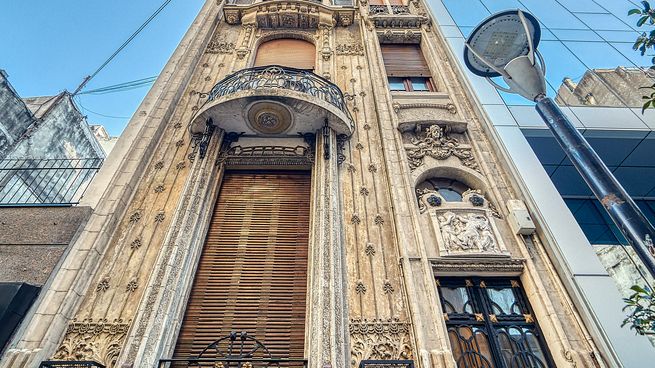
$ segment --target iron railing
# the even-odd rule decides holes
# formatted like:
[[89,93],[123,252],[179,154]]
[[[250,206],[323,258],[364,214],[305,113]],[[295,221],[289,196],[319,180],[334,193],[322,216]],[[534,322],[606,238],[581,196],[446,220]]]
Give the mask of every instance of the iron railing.
[[58,205],[70,205],[77,204],[91,181],[103,163],[103,158],[90,158],[87,159],[0,159],[0,206]]
[[278,359],[274,358],[266,346],[261,342],[246,332],[231,332],[231,333],[211,343],[201,351],[194,357],[179,359],[159,359],[159,368],[218,367],[225,368],[307,368],[307,360],[301,359]]
[[360,363],[359,368],[414,368],[414,364],[413,360],[362,360]]
[[242,91],[275,88],[291,90],[311,95],[329,103],[338,108],[350,118],[350,114],[347,108],[344,96],[339,87],[325,79],[307,70],[298,69],[274,65],[243,69],[228,76],[216,84],[209,93],[206,104],[220,97]]
[[105,368],[105,366],[99,363],[92,361],[43,361],[39,367],[40,368]]
[[212,368],[218,367],[227,368],[307,368],[307,360],[297,359],[251,359],[247,358],[243,359],[193,358],[187,359],[160,359],[158,368],[199,368],[203,367]]

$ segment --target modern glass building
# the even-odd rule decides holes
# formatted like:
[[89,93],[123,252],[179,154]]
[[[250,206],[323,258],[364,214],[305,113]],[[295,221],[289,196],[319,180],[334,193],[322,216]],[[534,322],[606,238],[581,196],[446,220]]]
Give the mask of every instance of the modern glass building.
[[655,109],[641,113],[641,94],[639,87],[654,84],[655,73],[645,70],[651,63],[652,56],[642,56],[631,48],[636,38],[645,30],[635,26],[637,18],[627,16],[629,10],[640,6],[639,2],[622,0],[430,0],[429,3],[439,31],[446,39],[475,97],[492,124],[510,164],[531,197],[536,214],[548,225],[543,231],[555,241],[557,248],[551,250],[551,256],[561,262],[559,272],[567,275],[570,280],[568,287],[579,295],[579,302],[589,306],[587,318],[594,320],[598,330],[617,355],[617,359],[626,367],[637,366],[655,352],[641,337],[619,327],[623,318],[621,298],[632,284],[645,282],[622,246],[626,242],[560,148],[534,109],[534,103],[519,96],[496,91],[487,81],[468,72],[462,60],[465,39],[484,18],[499,11],[518,8],[530,12],[540,21],[542,30],[539,48],[545,59],[548,95],[556,100],[571,120],[581,131],[650,219],[655,221]]

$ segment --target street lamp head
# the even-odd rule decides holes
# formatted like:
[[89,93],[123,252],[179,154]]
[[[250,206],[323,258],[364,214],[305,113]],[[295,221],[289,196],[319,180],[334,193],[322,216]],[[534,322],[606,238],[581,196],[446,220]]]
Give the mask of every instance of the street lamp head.
[[[469,70],[475,74],[486,78],[497,88],[510,93],[517,93],[532,100],[545,94],[544,63],[537,49],[541,33],[539,24],[536,18],[530,14],[519,10],[510,10],[495,14],[482,21],[473,31],[466,42],[464,53],[464,60]],[[502,76],[509,88],[503,87],[494,82],[491,78]],[[541,66],[535,62],[535,54],[539,59]]]

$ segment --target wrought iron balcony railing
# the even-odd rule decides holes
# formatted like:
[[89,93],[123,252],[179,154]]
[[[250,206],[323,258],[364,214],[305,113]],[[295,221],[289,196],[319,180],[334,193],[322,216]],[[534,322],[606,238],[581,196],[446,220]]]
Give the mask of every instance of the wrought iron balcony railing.
[[230,334],[213,342],[206,347],[195,357],[180,359],[159,359],[159,368],[172,368],[209,367],[213,368],[217,367],[226,368],[307,368],[307,360],[301,359],[275,359],[263,343],[244,332],[239,333],[231,332]]
[[347,108],[344,96],[339,87],[325,79],[309,71],[275,65],[245,69],[241,70],[228,76],[216,84],[209,93],[206,104],[218,98],[242,91],[272,88],[289,90],[307,94],[320,99],[336,107],[351,118],[350,114]]
[[39,368],[105,368],[105,366],[96,362],[90,361],[44,361],[40,364]]
[[414,368],[414,364],[413,360],[362,360],[360,363],[359,368]]
[[88,159],[0,159],[0,206],[58,205],[70,205],[78,203],[89,184],[103,163],[103,159],[96,158]]

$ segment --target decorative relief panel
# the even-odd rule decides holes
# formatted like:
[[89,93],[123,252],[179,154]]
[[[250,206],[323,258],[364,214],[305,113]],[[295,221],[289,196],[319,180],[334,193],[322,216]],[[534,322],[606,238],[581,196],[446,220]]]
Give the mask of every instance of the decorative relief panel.
[[417,132],[415,136],[410,139],[410,144],[406,144],[405,146],[410,168],[412,171],[424,164],[425,157],[430,157],[439,160],[444,160],[452,156],[459,158],[462,165],[480,172],[480,170],[472,152],[471,146],[460,142],[457,138],[453,137],[445,132],[444,128],[438,125],[431,125],[423,132]]
[[499,255],[503,253],[495,234],[495,229],[484,211],[479,211],[467,210],[469,211],[446,210],[445,212],[439,211],[435,211],[436,223],[433,217],[433,220],[439,241],[439,248],[441,256],[446,255],[497,254]]
[[286,28],[315,29],[321,24],[332,24],[334,20],[339,26],[348,26],[352,24],[354,20],[354,10],[346,8],[334,9],[318,4],[309,3],[302,1],[267,1],[246,6],[242,6],[230,4],[224,6],[225,21],[229,24],[234,25],[242,22],[246,23],[245,19],[255,19],[258,28]]
[[411,326],[408,322],[404,322],[397,319],[381,320],[377,319],[373,320],[368,320],[352,319],[349,326],[352,350],[351,351],[351,365],[356,366],[362,360],[398,360],[413,359],[413,352],[411,346],[410,330]]
[[121,350],[122,344],[127,334],[129,327],[129,323],[125,323],[119,319],[109,324],[106,319],[95,321],[88,319],[81,322],[73,321],[69,325],[63,341],[53,357],[56,360],[66,360],[89,361],[105,362],[109,366],[114,366]]

